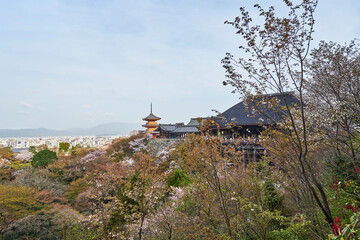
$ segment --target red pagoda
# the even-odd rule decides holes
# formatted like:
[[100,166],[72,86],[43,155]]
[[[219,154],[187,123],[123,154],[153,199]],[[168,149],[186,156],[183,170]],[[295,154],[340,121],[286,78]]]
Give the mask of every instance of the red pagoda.
[[154,136],[155,132],[154,131],[156,130],[159,125],[156,121],[160,120],[162,118],[155,116],[152,112],[152,103],[151,105],[150,114],[142,120],[146,121],[148,122],[144,125],[142,126],[146,128],[146,133],[152,133]]

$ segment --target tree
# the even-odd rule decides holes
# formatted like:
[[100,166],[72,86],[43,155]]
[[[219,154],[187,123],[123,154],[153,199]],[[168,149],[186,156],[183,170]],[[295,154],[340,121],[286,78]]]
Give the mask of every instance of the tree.
[[52,151],[45,149],[47,150],[42,150],[35,154],[31,162],[31,165],[36,168],[41,167],[45,167],[49,164],[55,162],[53,161],[58,159],[56,153]]
[[0,229],[2,230],[14,221],[23,217],[29,214],[33,214],[40,209],[45,208],[43,204],[39,203],[37,198],[35,195],[35,191],[33,188],[21,187],[8,185],[0,185]]
[[240,155],[240,151],[235,151],[234,147],[230,146],[226,148],[222,146],[219,138],[212,138],[209,136],[193,136],[189,135],[186,139],[185,143],[179,148],[181,160],[179,164],[184,170],[188,172],[189,176],[193,181],[194,190],[192,193],[196,206],[194,211],[188,215],[200,215],[202,219],[211,223],[211,227],[225,236],[233,237],[236,233],[237,228],[237,221],[232,220],[237,218],[237,212],[234,208],[234,204],[232,199],[238,192],[238,187],[242,185],[240,182],[243,178],[242,171],[238,171]]
[[[308,157],[309,148],[304,96],[305,88],[305,63],[310,51],[314,22],[313,16],[318,0],[304,0],[297,4],[288,0],[284,0],[285,5],[289,11],[287,16],[281,17],[275,16],[275,7],[270,7],[267,11],[258,4],[254,5],[263,21],[262,25],[254,24],[249,12],[241,6],[240,11],[241,17],[236,17],[234,21],[224,22],[234,26],[237,32],[245,41],[247,45],[239,47],[245,57],[236,58],[228,52],[222,62],[225,69],[227,79],[223,85],[230,85],[235,88],[233,92],[238,92],[248,102],[254,102],[263,103],[273,108],[279,107],[277,102],[273,99],[269,99],[265,94],[273,92],[279,93],[283,98],[285,106],[280,113],[288,120],[283,123],[283,128],[297,156],[292,160],[297,162],[299,175],[321,210],[325,216],[327,222],[332,226],[333,220],[327,197],[322,185],[317,178],[315,169]],[[300,104],[295,109],[286,101],[285,93],[290,90],[294,91]],[[249,111],[261,111],[261,106],[254,105]]]
[[38,151],[44,150],[48,149],[48,146],[45,144],[43,144],[36,147],[37,152]]
[[76,223],[78,216],[77,212],[69,207],[56,207],[48,211],[43,211],[36,213],[33,215],[29,215],[13,223],[3,230],[3,234],[2,239],[6,240],[19,239],[68,239],[66,235],[71,235],[71,239],[79,239],[73,237],[73,232],[68,229],[72,228]]
[[65,142],[60,142],[59,145],[59,152],[63,152],[61,151],[67,152],[69,150],[70,144],[71,143]]
[[360,154],[360,149],[355,145],[353,140],[359,137],[360,131],[360,52],[359,46],[354,40],[347,45],[342,45],[331,42],[329,43],[322,41],[317,48],[312,50],[311,54],[311,58],[308,64],[310,78],[307,84],[308,96],[312,100],[308,106],[313,108],[313,119],[325,138],[335,147],[337,155],[345,154],[356,164],[356,157]]
[[34,155],[35,154],[29,151],[23,150],[25,151],[19,151],[21,152],[17,154],[15,158],[21,162],[27,163],[31,161]]
[[0,148],[0,159],[10,159],[13,155],[13,151],[12,153],[11,147],[3,147],[5,148]]
[[29,148],[29,152],[33,152],[31,153],[36,154],[37,150],[36,152],[36,147],[34,146],[30,146]]

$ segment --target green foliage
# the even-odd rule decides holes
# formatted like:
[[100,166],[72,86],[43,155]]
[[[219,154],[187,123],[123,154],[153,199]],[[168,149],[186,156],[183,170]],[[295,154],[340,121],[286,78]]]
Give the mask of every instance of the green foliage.
[[326,173],[330,175],[328,178],[331,179],[331,177],[336,178],[340,181],[345,181],[350,180],[357,181],[360,183],[357,173],[356,173],[353,160],[343,155],[337,155],[337,156],[329,158],[325,160],[327,169]]
[[70,200],[74,201],[79,194],[85,191],[88,186],[87,181],[85,178],[81,178],[76,180],[72,182],[71,182],[69,186],[67,186],[66,193],[67,198],[71,199]]
[[279,210],[281,206],[281,199],[278,194],[275,188],[274,184],[267,180],[263,186],[264,198],[264,204],[267,209],[271,211],[274,211],[275,209]]
[[177,187],[184,187],[190,184],[191,182],[191,180],[189,176],[184,173],[184,172],[179,169],[175,169],[172,174],[168,177],[167,184],[170,188],[170,186]]
[[347,239],[358,239],[358,237],[360,234],[360,214],[358,213],[354,213],[350,218],[350,223],[345,227],[341,230],[341,234],[337,235],[333,234],[328,234],[329,240],[332,239],[342,240]]
[[72,146],[71,149],[71,154],[72,156],[76,156],[78,151],[76,150],[78,149],[82,149],[82,146],[78,144],[76,146]]
[[41,167],[45,167],[49,164],[55,162],[53,161],[58,159],[56,153],[47,149],[43,150],[42,150],[35,154],[32,161],[31,160],[31,165],[36,168]]
[[329,180],[327,184],[328,189],[327,193],[332,210],[333,217],[340,217],[343,226],[351,222],[351,217],[355,211],[356,213],[360,205],[360,179],[354,165],[353,160],[341,155],[336,156],[326,160],[326,171],[324,174],[325,178]]
[[35,154],[37,153],[36,148],[35,146],[30,146],[29,148],[29,152],[31,152]]
[[30,167],[31,169],[31,165],[30,161],[29,163],[23,163],[16,161],[15,161],[11,163],[11,168],[17,170],[18,170]]
[[273,240],[283,240],[287,239],[296,240],[300,240],[309,239],[309,237],[310,237],[308,228],[309,222],[304,222],[302,223],[290,223],[286,228],[278,230],[273,230],[270,234],[270,239]]
[[67,152],[69,150],[70,144],[71,143],[65,142],[60,142],[59,145],[59,152]]
[[139,211],[139,204],[138,200],[128,196],[128,192],[134,189],[134,185],[141,184],[141,182],[139,182],[141,179],[138,171],[135,171],[128,183],[121,183],[118,189],[117,198],[120,201],[116,208],[111,214],[110,218],[106,226],[107,230],[112,232],[115,228],[119,230],[124,229],[124,225],[131,222],[136,219],[131,216]]
[[5,148],[0,148],[0,159],[4,158],[5,159],[10,159],[13,155],[13,151],[12,153],[11,147],[3,147]]
[[0,168],[0,182],[4,182],[12,180],[11,179],[11,173],[14,171],[11,169],[4,169]]
[[45,206],[37,201],[37,197],[35,195],[35,190],[32,188],[22,187],[7,185],[0,185],[0,228],[6,227],[10,223],[17,219],[19,219],[27,215],[31,215],[47,206]]
[[78,223],[73,225],[68,229],[64,235],[64,239],[67,240],[96,240],[103,239],[104,229],[100,226],[87,226],[80,223]]

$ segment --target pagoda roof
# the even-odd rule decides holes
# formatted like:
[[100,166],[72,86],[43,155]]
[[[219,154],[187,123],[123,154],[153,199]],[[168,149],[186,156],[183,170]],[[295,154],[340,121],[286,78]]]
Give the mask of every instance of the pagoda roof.
[[146,117],[142,119],[146,121],[153,120],[160,120],[161,118],[156,116],[152,113],[151,113]]
[[147,123],[141,126],[146,127],[158,127],[159,125],[160,124],[154,123],[149,123],[151,124]]

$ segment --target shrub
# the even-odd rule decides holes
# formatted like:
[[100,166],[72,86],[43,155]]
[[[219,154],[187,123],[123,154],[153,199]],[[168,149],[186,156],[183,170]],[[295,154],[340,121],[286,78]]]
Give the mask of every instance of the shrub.
[[59,145],[59,152],[60,152],[64,151],[62,152],[67,152],[69,150],[70,144],[71,143],[65,142],[60,142]]
[[191,181],[190,177],[188,176],[182,171],[176,168],[172,175],[168,177],[167,184],[170,188],[170,186],[177,187],[183,187],[188,185]]
[[281,199],[278,194],[273,183],[266,181],[263,187],[264,197],[264,204],[267,210],[274,211],[276,208],[278,211],[281,206]]
[[359,181],[358,175],[355,169],[353,160],[347,157],[342,155],[338,155],[338,156],[333,157],[326,160],[327,173],[330,175],[329,180],[332,177],[336,178],[340,181],[346,181],[348,180]]
[[47,149],[44,150],[42,150],[35,154],[31,162],[31,165],[36,168],[41,167],[45,167],[49,164],[55,162],[53,161],[58,159],[56,153]]
[[5,159],[10,159],[13,155],[13,151],[12,153],[11,147],[3,147],[5,148],[0,148],[0,159],[4,158]]
[[31,168],[31,164],[30,162],[28,163],[22,163],[18,161],[13,161],[11,164],[11,168],[15,170],[19,170],[29,168]]
[[33,173],[29,172],[23,172],[17,176],[15,180],[14,179],[14,184],[20,186],[24,186],[31,187],[38,190],[39,191],[47,190],[51,190],[55,195],[62,195],[65,191],[65,186],[60,182],[56,180],[49,177],[47,169],[42,171],[38,171]]
[[80,193],[84,192],[88,187],[87,182],[85,178],[81,178],[71,182],[71,183],[68,187],[67,185],[66,194],[67,198],[74,201]]
[[47,169],[50,171],[49,176],[54,179],[56,179],[64,183],[65,184],[70,184],[71,182],[83,177],[85,171],[84,167],[80,164],[79,159],[74,159],[67,157],[61,157],[59,160],[54,163],[47,166]]
[[39,210],[45,207],[45,206],[37,201],[37,197],[35,195],[35,189],[31,188],[15,186],[0,185],[0,228],[6,227],[7,225],[11,223],[15,220],[19,219],[27,215],[36,213]]
[[0,182],[5,181],[10,181],[12,176],[11,175],[13,171],[12,169],[1,169],[0,167]]
[[96,206],[95,205],[90,197],[90,192],[86,191],[84,192],[83,192],[78,195],[77,196],[74,203],[74,208],[80,212],[82,213],[87,212],[92,212],[94,211]]
[[70,208],[65,207],[63,208],[56,208],[50,211],[46,212],[41,212],[35,215],[27,216],[10,225],[9,227],[3,230],[3,240],[22,239],[40,239],[44,240],[61,239],[65,239],[73,225],[75,225],[77,221],[78,217],[76,212]]

